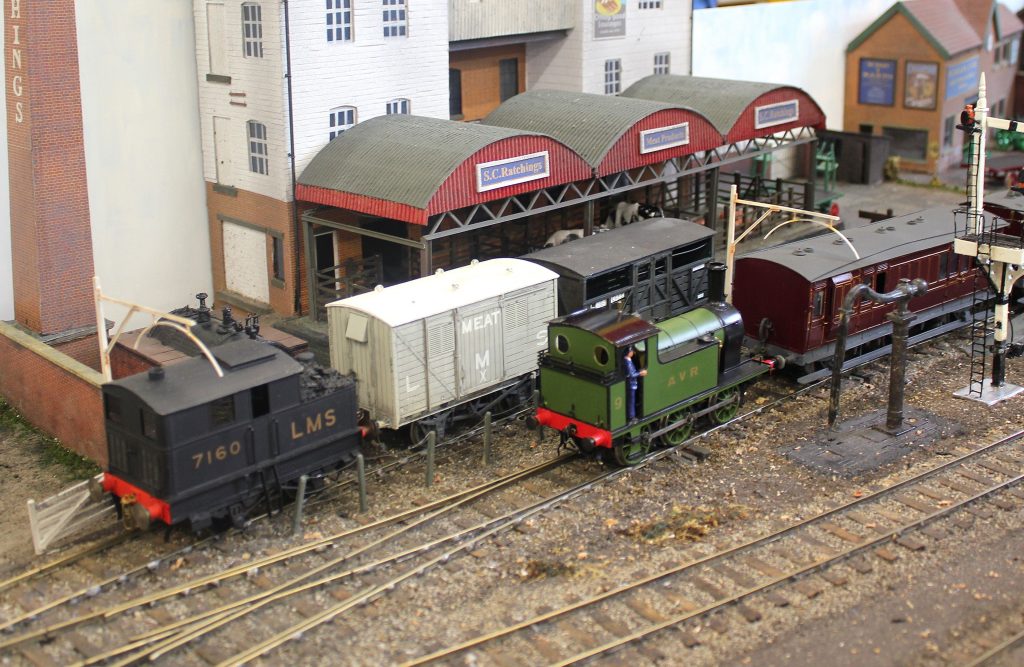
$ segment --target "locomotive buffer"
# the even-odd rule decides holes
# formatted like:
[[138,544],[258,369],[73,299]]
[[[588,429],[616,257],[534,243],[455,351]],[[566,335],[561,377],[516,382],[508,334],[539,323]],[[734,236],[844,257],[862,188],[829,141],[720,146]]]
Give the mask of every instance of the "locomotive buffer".
[[[972,327],[971,362],[971,377],[969,386],[955,392],[955,396],[977,400],[992,405],[1021,392],[1024,388],[1005,383],[1005,367],[1008,348],[1009,310],[1010,294],[1014,284],[1024,273],[1024,237],[998,233],[1001,227],[993,216],[985,216],[983,210],[985,171],[985,147],[987,131],[992,128],[1024,133],[1024,123],[988,116],[985,77],[982,72],[979,83],[979,96],[972,119],[966,109],[961,127],[971,141],[972,153],[967,175],[967,210],[957,213],[954,252],[975,258],[977,266],[984,272],[990,287],[995,292],[995,302],[990,329],[990,311],[979,303],[987,297],[987,290],[975,290],[976,305]],[[988,351],[987,336],[993,334],[991,378],[985,378],[986,357]]]

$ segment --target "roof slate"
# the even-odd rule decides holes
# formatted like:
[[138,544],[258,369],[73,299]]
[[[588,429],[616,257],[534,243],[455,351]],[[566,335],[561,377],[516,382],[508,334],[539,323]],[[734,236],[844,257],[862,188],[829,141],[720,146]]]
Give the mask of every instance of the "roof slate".
[[614,145],[633,125],[655,112],[671,109],[683,109],[701,115],[689,105],[654,101],[647,99],[625,99],[612,96],[553,90],[535,90],[525,92],[508,99],[482,120],[483,124],[548,134],[570,147],[596,168]]
[[998,38],[1001,40],[1005,39],[1011,35],[1024,31],[1024,23],[1015,13],[1002,3],[997,3],[995,10],[995,21],[998,28]]
[[[913,24],[938,52],[941,57],[947,60],[965,51],[980,47],[982,43],[982,39],[964,15],[955,0],[905,0],[892,6],[853,40],[848,45],[847,52],[853,51],[896,14],[901,13]],[[974,2],[983,2],[986,0],[970,0]]]
[[376,117],[360,123],[342,133],[317,153],[298,178],[298,184],[346,192],[404,204],[423,209],[454,170],[478,151],[493,143],[507,138],[541,134],[493,126],[458,122],[404,114],[395,114]]
[[654,100],[691,109],[706,117],[723,136],[728,135],[743,111],[759,96],[769,91],[790,86],[775,84],[678,75],[650,75],[638,81],[622,92],[621,97]]

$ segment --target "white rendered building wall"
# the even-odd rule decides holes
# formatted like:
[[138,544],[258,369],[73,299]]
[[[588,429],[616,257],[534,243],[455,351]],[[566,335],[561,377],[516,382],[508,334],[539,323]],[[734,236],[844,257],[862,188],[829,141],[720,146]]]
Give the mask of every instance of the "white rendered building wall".
[[829,128],[842,129],[844,112],[845,54],[847,45],[894,4],[892,0],[860,0],[856,2],[838,2],[834,0],[804,0],[799,2],[768,3],[721,8],[695,10],[693,20],[693,74],[697,76],[788,84],[802,88],[822,106]]
[[654,56],[658,53],[669,53],[669,72],[675,74],[688,74],[690,63],[690,3],[677,0],[662,0],[660,7],[640,9],[637,2],[625,3],[624,35],[595,39],[595,24],[597,14],[593,0],[579,0],[577,27],[563,40],[528,45],[527,79],[529,88],[573,90],[596,94],[605,94],[604,82],[605,60],[619,59],[621,63],[620,92],[636,81],[654,73]]
[[[75,4],[77,24],[86,170],[95,268],[106,294],[155,308],[170,309],[193,303],[192,294],[201,291],[212,292],[209,237],[202,172],[194,62],[194,39],[191,0],[162,0],[156,3],[138,3],[115,0],[78,0]],[[108,304],[105,308],[105,317],[119,322],[126,310]]]
[[[203,175],[206,181],[218,183],[217,150],[230,150],[227,158],[232,165],[230,177],[220,184],[263,195],[282,201],[290,201],[291,177],[288,144],[283,3],[275,1],[258,3],[262,21],[262,57],[248,57],[243,53],[242,0],[194,1],[195,37],[192,75],[198,78],[200,119],[203,153]],[[225,72],[211,72],[208,15],[210,5],[223,7],[223,51]],[[264,125],[267,133],[267,174],[257,173],[250,169],[249,120]],[[226,120],[218,123],[218,132],[225,127],[229,137],[218,142],[214,138],[214,117]],[[231,82],[209,81],[207,75],[228,76]],[[293,59],[302,55],[293,51]],[[289,3],[293,10],[299,3]]]
[[383,37],[381,0],[353,0],[352,41],[327,41],[324,3],[291,3],[290,15],[292,66],[293,108],[295,131],[296,172],[298,176],[311,159],[328,143],[330,134],[329,117],[331,110],[341,107],[355,107],[357,123],[386,114],[387,102],[397,99],[409,99],[411,114],[445,119],[449,118],[448,63],[448,0],[409,0],[407,4],[407,32],[405,36]]

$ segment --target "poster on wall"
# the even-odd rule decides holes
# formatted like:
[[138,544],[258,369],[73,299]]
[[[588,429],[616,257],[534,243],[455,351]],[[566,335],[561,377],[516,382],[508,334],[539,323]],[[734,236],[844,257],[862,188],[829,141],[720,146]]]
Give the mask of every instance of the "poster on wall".
[[894,105],[894,96],[896,65],[896,60],[885,60],[866,58],[861,58],[860,63],[858,93],[858,103],[865,104],[890,106]]
[[594,39],[618,37],[624,37],[626,33],[626,0],[595,0],[594,7]]
[[945,99],[965,96],[977,92],[979,79],[979,60],[976,55],[966,60],[956,64],[946,66],[946,88]]
[[936,106],[937,96],[938,63],[932,63],[908,61],[906,65],[905,82],[905,95],[904,104],[905,108],[934,110]]

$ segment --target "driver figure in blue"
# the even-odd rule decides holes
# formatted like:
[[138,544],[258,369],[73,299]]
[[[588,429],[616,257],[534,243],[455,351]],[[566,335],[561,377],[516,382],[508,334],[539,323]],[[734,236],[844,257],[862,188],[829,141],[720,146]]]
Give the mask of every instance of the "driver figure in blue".
[[634,346],[629,346],[626,351],[624,359],[625,363],[626,377],[627,381],[626,386],[626,412],[627,420],[631,422],[636,420],[636,393],[638,386],[638,378],[648,375],[646,369],[637,370],[634,360],[635,350]]

